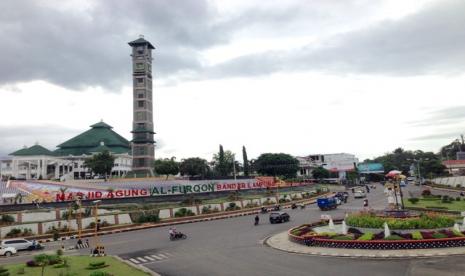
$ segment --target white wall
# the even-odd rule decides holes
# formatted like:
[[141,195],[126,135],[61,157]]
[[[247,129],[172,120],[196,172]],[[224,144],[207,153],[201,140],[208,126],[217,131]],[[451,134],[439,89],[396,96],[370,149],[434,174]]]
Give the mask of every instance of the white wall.
[[36,222],[43,221],[54,220],[56,219],[56,215],[55,211],[50,211],[52,212],[41,212],[23,213],[22,216],[22,221],[23,223],[30,222]]
[[22,229],[20,230],[27,229],[31,229],[33,234],[37,234],[38,232],[38,228],[37,224],[33,223],[31,224],[27,224],[15,225],[0,227],[1,237],[4,238],[8,232],[10,232],[13,228]]

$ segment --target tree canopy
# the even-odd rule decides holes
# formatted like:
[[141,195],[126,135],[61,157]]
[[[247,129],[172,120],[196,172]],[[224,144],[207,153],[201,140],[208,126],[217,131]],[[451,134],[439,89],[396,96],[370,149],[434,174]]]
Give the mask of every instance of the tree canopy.
[[175,161],[174,157],[170,159],[166,158],[167,159],[159,159],[155,160],[154,165],[154,169],[156,173],[162,175],[166,175],[166,179],[168,179],[169,175],[175,175],[179,173],[179,163]]
[[312,175],[314,179],[320,179],[329,178],[330,174],[330,172],[326,169],[322,167],[318,167],[314,169],[313,168]]
[[201,176],[203,177],[208,173],[209,169],[207,162],[205,159],[204,159],[196,157],[192,158],[188,158],[181,161],[179,168],[181,175],[196,176]]
[[386,173],[392,170],[397,170],[402,171],[403,174],[410,174],[410,169],[412,165],[415,169],[412,174],[417,175],[418,165],[418,161],[420,161],[420,171],[422,176],[426,176],[431,177],[440,175],[444,174],[444,170],[445,168],[441,161],[440,156],[432,152],[424,152],[420,150],[414,151],[406,151],[401,148],[397,148],[392,152],[368,161],[382,163],[384,167]]
[[233,163],[235,163],[236,168],[236,172],[237,172],[241,169],[237,161],[235,161],[235,154],[233,153],[229,150],[224,151],[222,145],[220,145],[220,149],[218,154],[214,154],[213,156],[213,160],[212,161],[216,176],[231,176],[234,170]]
[[111,174],[111,171],[114,165],[115,157],[111,155],[112,154],[108,151],[104,151],[102,152],[94,155],[86,159],[84,163],[84,166],[88,168],[95,174],[104,175],[106,176]]
[[264,153],[257,158],[254,163],[254,167],[259,174],[271,176],[281,176],[289,178],[295,177],[297,172],[299,168],[299,163],[297,159],[292,156],[288,154],[282,153]]
[[243,168],[244,174],[245,176],[249,176],[250,172],[250,168],[249,163],[245,146],[244,145],[242,149],[243,161]]

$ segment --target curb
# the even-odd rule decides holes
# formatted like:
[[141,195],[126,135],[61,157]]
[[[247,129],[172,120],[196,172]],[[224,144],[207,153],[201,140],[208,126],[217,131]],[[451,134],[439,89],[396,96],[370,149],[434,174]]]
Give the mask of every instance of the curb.
[[[112,230],[106,231],[102,231],[98,232],[98,236],[127,232],[132,231],[143,230],[153,228],[157,228],[167,226],[183,224],[216,220],[221,219],[225,219],[256,214],[260,212],[259,208],[255,208],[247,212],[240,212],[228,214],[220,214],[212,216],[200,218],[194,218],[190,220],[183,220],[162,222],[154,224],[149,224],[131,227]],[[76,234],[71,236],[60,237],[57,241],[62,241],[74,239],[78,239]],[[299,204],[299,203],[312,204],[316,203],[316,198],[312,198],[307,201],[302,200],[294,203]],[[38,239],[37,242],[42,243],[55,242],[51,237],[46,239]],[[81,238],[86,238],[95,236],[95,233],[86,233],[81,235]],[[282,205],[282,209],[290,209],[292,204],[292,203],[286,205]],[[330,195],[334,193],[327,193],[329,194],[318,195],[321,196]]]
[[[319,252],[317,246],[315,251],[304,252],[297,250],[287,249],[273,245],[269,241],[272,237],[283,233],[280,233],[275,235],[266,237],[264,241],[264,245],[270,248],[284,252],[294,254],[310,256],[327,257],[348,258],[385,260],[388,259],[390,260],[395,259],[411,259],[434,258],[441,258],[451,256],[464,256],[465,252],[461,253],[451,253],[443,252],[443,249],[437,249],[442,251],[441,252],[427,253],[412,253],[402,253],[388,252],[384,251],[378,254],[379,251],[371,250],[367,250],[364,254],[358,253],[361,250],[357,250],[357,253],[347,253],[350,249],[344,249],[343,248],[344,252],[334,248],[324,248],[327,249],[331,249],[332,252]],[[306,249],[311,247],[306,246],[298,244],[295,245],[301,246]],[[294,242],[288,241],[294,246]]]

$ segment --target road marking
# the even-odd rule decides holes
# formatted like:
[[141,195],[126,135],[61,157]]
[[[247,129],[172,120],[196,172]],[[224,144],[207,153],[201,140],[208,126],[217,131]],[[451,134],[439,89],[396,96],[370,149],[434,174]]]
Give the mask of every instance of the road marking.
[[155,261],[156,260],[148,256],[145,256],[143,257],[151,261]]
[[156,255],[152,255],[150,256],[158,260],[161,260],[164,259]]
[[136,264],[137,264],[141,263],[137,260],[132,258],[130,259],[129,260]]
[[167,258],[169,257],[161,253],[157,254],[163,258]]
[[136,258],[142,262],[147,262],[147,260],[142,257],[138,257]]
[[170,253],[163,253],[168,256],[173,257],[174,255]]

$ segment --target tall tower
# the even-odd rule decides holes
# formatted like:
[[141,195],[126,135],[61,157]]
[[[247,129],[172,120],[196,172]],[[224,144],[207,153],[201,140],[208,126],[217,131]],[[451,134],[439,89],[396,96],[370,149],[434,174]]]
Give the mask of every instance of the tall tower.
[[132,47],[132,51],[133,83],[133,124],[132,128],[133,138],[132,143],[133,173],[149,173],[153,176],[154,147],[155,149],[153,116],[152,91],[152,50],[156,48],[141,35],[137,40],[127,43]]

